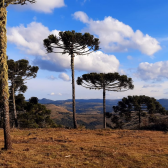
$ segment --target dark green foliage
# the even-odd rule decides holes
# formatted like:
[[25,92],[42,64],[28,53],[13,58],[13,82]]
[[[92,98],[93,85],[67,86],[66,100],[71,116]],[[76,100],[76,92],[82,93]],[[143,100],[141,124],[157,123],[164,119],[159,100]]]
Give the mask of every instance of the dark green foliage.
[[19,94],[15,96],[16,109],[19,113],[19,111],[23,111],[26,105],[26,103],[25,98],[23,94]]
[[30,103],[34,104],[38,104],[38,98],[36,97],[31,97],[29,100]]
[[106,118],[111,118],[112,117],[112,113],[108,112],[106,112]]
[[29,99],[29,102],[26,102],[25,108],[24,109],[25,111],[19,113],[18,116],[19,121],[21,129],[22,128],[37,128],[52,127],[56,127],[56,125],[50,118],[51,111],[46,109],[47,108],[43,105],[42,105],[35,101],[33,100],[38,100],[37,98],[33,97]]
[[[88,54],[92,51],[95,51],[99,49],[99,43],[100,43],[98,38],[94,38],[94,36],[87,33],[81,34],[83,33],[78,33],[73,30],[74,31],[69,31],[59,32],[59,37],[58,37],[54,35],[53,34],[48,36],[48,38],[43,40],[43,43],[48,53],[52,53],[53,52],[58,53],[54,51],[54,48],[59,48],[63,49],[63,52],[60,53],[64,54],[68,53],[70,55],[75,54],[80,55],[84,55]],[[63,42],[63,44],[61,43],[59,42]],[[88,50],[85,50],[86,49]]]
[[[26,102],[24,97],[23,94],[19,94],[15,97],[16,99],[16,109],[18,113],[18,123],[20,128],[35,128],[52,127],[57,127],[57,126],[50,118],[51,111],[46,109],[46,107],[45,106],[38,103],[38,99],[37,97],[33,97],[29,99],[29,102]],[[1,109],[0,114],[0,127],[2,128],[3,125],[2,124],[3,111]],[[10,111],[10,117],[12,117],[13,112],[12,114]],[[12,126],[12,119],[10,125]]]
[[168,129],[168,118],[163,119],[159,118],[160,119],[154,118],[154,120],[151,120],[149,121],[153,123],[150,125],[144,126],[140,129],[150,130],[161,131],[166,131],[167,133]]
[[18,60],[19,61],[15,61],[11,59],[7,61],[8,67],[8,78],[11,84],[10,89],[9,87],[10,93],[10,99],[12,99],[12,88],[14,88],[14,92],[17,92],[17,90],[20,94],[20,92],[25,93],[26,89],[27,91],[27,87],[24,83],[25,80],[28,80],[36,77],[39,68],[37,66],[33,66],[29,65],[29,61],[24,59]]
[[118,106],[113,106],[113,109],[117,116],[120,116],[120,120],[122,119],[126,123],[131,121],[134,114],[138,115],[139,119],[139,129],[141,126],[141,120],[143,117],[147,117],[149,122],[153,122],[155,121],[155,117],[154,115],[155,113],[159,113],[162,115],[166,115],[167,113],[167,112],[164,107],[161,106],[159,102],[155,101],[157,100],[152,97],[150,97],[143,95],[139,96],[128,96],[127,98],[125,97],[120,101],[118,102]]
[[33,0],[1,0],[0,2],[0,6],[5,6],[6,7],[11,4],[15,4],[13,5],[18,4],[19,4],[23,5],[27,3],[27,2],[34,3],[37,1]]
[[116,126],[112,128],[117,129],[123,129],[124,122],[123,124],[122,120],[121,122],[119,116],[113,115],[112,114],[111,120],[115,125]]
[[15,101],[15,94],[16,92],[23,93],[27,90],[27,86],[24,83],[25,80],[31,79],[36,77],[38,69],[40,69],[36,66],[33,66],[29,65],[29,61],[24,59],[23,59],[16,61],[15,61],[11,59],[7,61],[8,65],[8,78],[11,84],[11,85],[9,89],[10,96],[9,99],[12,100],[9,105],[11,110],[12,108],[13,110],[13,116],[15,124],[15,127],[18,127],[17,116]]
[[103,85],[105,85],[105,90],[112,91],[116,91],[120,92],[125,91],[129,89],[133,89],[134,87],[134,85],[132,83],[132,79],[127,77],[126,75],[120,75],[120,74],[116,72],[114,73],[95,73],[85,74],[81,76],[83,77],[78,77],[77,82],[78,85],[81,85],[86,88],[93,89],[103,89]]
[[[17,77],[22,77],[23,80],[34,78],[38,75],[37,74],[39,68],[37,66],[33,66],[29,65],[29,61],[24,59],[18,60],[19,61],[15,61],[11,59],[7,61],[8,65],[8,76],[10,80],[14,78],[15,79]],[[17,81],[20,79],[16,80]]]

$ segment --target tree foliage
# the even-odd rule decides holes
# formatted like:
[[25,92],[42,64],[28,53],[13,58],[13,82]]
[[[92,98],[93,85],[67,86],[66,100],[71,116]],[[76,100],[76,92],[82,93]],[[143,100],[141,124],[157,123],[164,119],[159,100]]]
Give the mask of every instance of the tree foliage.
[[10,102],[10,109],[13,105],[13,114],[15,123],[15,127],[18,127],[17,115],[15,103],[15,93],[18,91],[20,93],[22,92],[23,93],[27,90],[27,86],[25,84],[25,80],[29,80],[36,77],[39,68],[37,67],[39,66],[33,66],[29,65],[29,61],[24,59],[18,60],[19,61],[15,61],[11,59],[7,61],[8,67],[8,80],[9,80],[11,84],[9,88],[10,98],[11,101],[12,99],[12,106]]
[[77,80],[77,84],[80,85],[81,85],[86,88],[93,89],[99,89],[97,90],[103,89],[103,105],[104,123],[104,128],[106,128],[106,118],[105,101],[105,91],[114,91],[121,92],[129,90],[134,88],[134,86],[132,83],[132,79],[127,77],[126,75],[121,75],[116,72],[114,73],[91,73],[82,75],[82,77],[78,77]]
[[[152,115],[156,113],[160,113],[160,114],[164,115],[168,114],[164,107],[161,106],[161,105],[155,98],[146,96],[144,95],[140,95],[142,96],[131,96],[125,97],[121,100],[123,101],[119,101],[117,106],[113,106],[113,109],[116,114],[125,120],[125,122],[130,122],[132,119],[133,114],[136,113],[137,116],[138,114],[139,120],[139,129],[141,126],[141,121],[142,117],[147,117],[151,118]],[[111,116],[109,114],[108,117],[109,117],[113,116],[113,117],[115,116],[111,114]],[[114,123],[116,122],[111,121]]]
[[11,4],[17,5],[15,4],[18,4],[25,5],[27,1],[28,2],[33,3],[37,2],[34,0],[1,0],[0,5],[1,6],[7,7]]
[[[94,38],[94,36],[87,33],[81,34],[83,33],[78,33],[73,30],[74,31],[69,31],[59,32],[59,36],[53,35],[54,34],[49,35],[47,39],[44,39],[44,45],[48,53],[60,53],[64,54],[68,53],[70,55],[75,54],[79,55],[83,55],[90,54],[90,53],[99,49],[99,43],[100,43],[98,38]],[[55,49],[63,49],[63,52],[59,52],[54,50]]]
[[127,77],[126,75],[120,75],[120,74],[116,72],[114,73],[95,73],[85,74],[81,76],[83,77],[78,77],[77,82],[78,85],[81,85],[86,88],[93,89],[103,89],[104,86],[106,91],[114,91],[121,92],[129,90],[134,88],[134,85],[132,83],[132,79]]
[[38,70],[39,70],[38,66],[33,66],[29,65],[29,61],[24,59],[18,60],[19,61],[15,61],[11,59],[7,61],[8,67],[8,80],[10,81],[11,85],[9,90],[12,92],[12,87],[14,87],[14,92],[20,92],[24,93],[27,89],[27,86],[25,84],[25,80],[29,80],[36,77],[37,75]]
[[29,102],[26,102],[24,107],[24,111],[20,112],[18,115],[18,117],[21,129],[22,128],[37,128],[52,127],[56,127],[56,125],[50,118],[51,111],[46,109],[46,107],[45,106],[38,103],[38,99],[37,97],[33,97],[29,99]]

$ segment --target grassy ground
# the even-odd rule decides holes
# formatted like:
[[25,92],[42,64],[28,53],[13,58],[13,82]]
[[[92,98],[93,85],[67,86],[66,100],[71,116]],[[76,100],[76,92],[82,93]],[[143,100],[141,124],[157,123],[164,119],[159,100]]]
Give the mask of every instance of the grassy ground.
[[[11,134],[13,143],[13,150],[7,151],[0,150],[0,168],[61,168],[59,167],[68,168],[76,168],[80,167],[85,168],[132,168],[168,168],[168,133],[152,131],[123,130],[108,130],[110,129],[102,130],[101,129],[95,130],[87,130],[81,129],[75,130],[73,129],[55,128],[53,129],[31,129],[19,130],[15,129],[11,130]],[[4,143],[3,140],[3,131],[4,130],[0,129],[0,148],[3,148]]]

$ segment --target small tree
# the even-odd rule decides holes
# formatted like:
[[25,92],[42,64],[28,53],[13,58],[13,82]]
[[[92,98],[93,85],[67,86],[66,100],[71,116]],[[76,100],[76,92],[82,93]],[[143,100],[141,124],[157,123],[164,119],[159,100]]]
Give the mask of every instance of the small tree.
[[[44,39],[44,45],[48,53],[56,53],[69,54],[71,57],[71,63],[72,81],[72,91],[73,109],[73,116],[74,128],[77,128],[76,114],[75,103],[75,92],[74,73],[74,59],[75,55],[87,55],[94,51],[98,50],[99,48],[99,43],[100,43],[98,38],[94,38],[94,36],[89,34],[90,33],[80,34],[82,33],[77,33],[74,31],[66,31],[64,32],[59,32],[59,36],[58,37],[54,35],[49,35],[47,39]],[[54,49],[63,49],[63,51],[62,52],[54,51]]]
[[47,108],[43,105],[38,103],[38,98],[36,97],[31,97],[29,100],[29,102],[26,102],[24,109],[25,111],[18,114],[18,117],[21,127],[26,128],[37,128],[52,127],[56,127],[56,124],[50,118],[51,111],[46,109]]
[[156,101],[156,99],[143,95],[139,96],[128,96],[127,98],[125,97],[121,100],[123,101],[119,101],[117,106],[113,106],[114,112],[118,114],[122,118],[123,116],[126,121],[131,121],[132,119],[132,113],[137,113],[138,116],[139,128],[141,127],[141,118],[146,116],[146,113],[150,115],[153,115],[155,113],[166,114],[166,110],[161,106],[159,102]]
[[9,114],[9,105],[8,100],[9,96],[8,85],[8,74],[7,57],[6,53],[7,45],[6,26],[7,20],[7,12],[6,8],[11,4],[19,4],[24,5],[26,2],[35,3],[35,0],[1,0],[0,3],[0,68],[0,82],[2,87],[1,88],[2,91],[1,92],[3,100],[4,117],[4,149],[9,150],[7,149],[12,149],[12,144],[10,134]]
[[13,110],[15,125],[15,127],[18,127],[17,115],[15,101],[15,92],[18,91],[23,93],[27,90],[27,86],[24,83],[25,80],[29,80],[36,77],[37,73],[39,68],[37,66],[33,66],[29,65],[29,61],[24,59],[18,60],[19,61],[15,61],[11,59],[7,61],[8,65],[8,79],[10,80],[11,84],[10,89],[9,89],[11,94],[10,95],[10,99],[12,99],[13,105]]
[[95,73],[85,74],[81,76],[83,77],[78,77],[77,82],[78,85],[81,85],[86,88],[93,89],[103,89],[103,107],[104,121],[103,125],[105,129],[106,127],[106,115],[105,98],[105,91],[112,91],[121,92],[129,90],[134,88],[134,86],[132,83],[132,79],[127,77],[126,75],[120,75],[116,72],[114,73],[106,73],[108,74],[102,73]]

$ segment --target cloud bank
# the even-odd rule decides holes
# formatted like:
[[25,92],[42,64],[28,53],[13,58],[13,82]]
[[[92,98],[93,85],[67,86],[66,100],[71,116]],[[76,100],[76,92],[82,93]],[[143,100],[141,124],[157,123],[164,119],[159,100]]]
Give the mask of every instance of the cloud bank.
[[[49,31],[49,29],[40,23],[34,22],[31,23],[26,26],[22,25],[21,25],[17,27],[9,27],[7,33],[8,42],[13,43],[21,50],[25,53],[31,55],[35,56],[35,61],[34,59],[33,64],[38,66],[42,69],[58,72],[64,72],[67,70],[65,69],[70,69],[70,56],[66,54],[63,55],[58,53],[54,53],[46,54],[47,53],[43,45],[43,40],[49,36],[47,35],[53,34],[58,35],[59,30],[57,30]],[[117,72],[119,67],[119,61],[114,55],[110,55],[106,54],[101,51],[97,51],[85,56],[76,56],[74,61],[75,63],[75,69],[77,70],[91,72]],[[60,49],[56,51],[61,51]]]
[[65,81],[70,81],[70,80],[69,76],[65,73],[61,73],[60,75],[59,73],[59,78]]
[[154,63],[143,62],[139,64],[137,71],[135,75],[143,80],[147,81],[148,80],[156,80],[158,81],[164,78],[168,78],[168,61],[162,61]]
[[37,0],[36,3],[30,4],[32,3],[27,2],[27,5],[17,5],[16,7],[13,5],[15,8],[22,10],[25,10],[30,9],[38,12],[51,13],[52,13],[55,8],[57,8],[64,7],[65,5],[64,0]]
[[130,49],[135,49],[140,51],[140,52],[149,56],[151,56],[155,53],[161,49],[161,47],[156,39],[148,35],[149,34],[144,35],[140,30],[136,30],[134,33],[133,29],[130,26],[123,23],[118,20],[113,18],[110,16],[104,18],[104,20],[93,20],[88,17],[87,14],[81,11],[80,11],[73,13],[73,17],[78,20],[79,20],[87,25],[87,27],[83,29],[83,32],[89,32],[92,34],[94,34],[99,37],[101,44],[100,44],[103,50],[107,52],[122,51],[127,51]]
[[146,88],[157,87],[162,87],[162,85],[158,84],[146,84],[145,86],[144,84],[142,88]]

